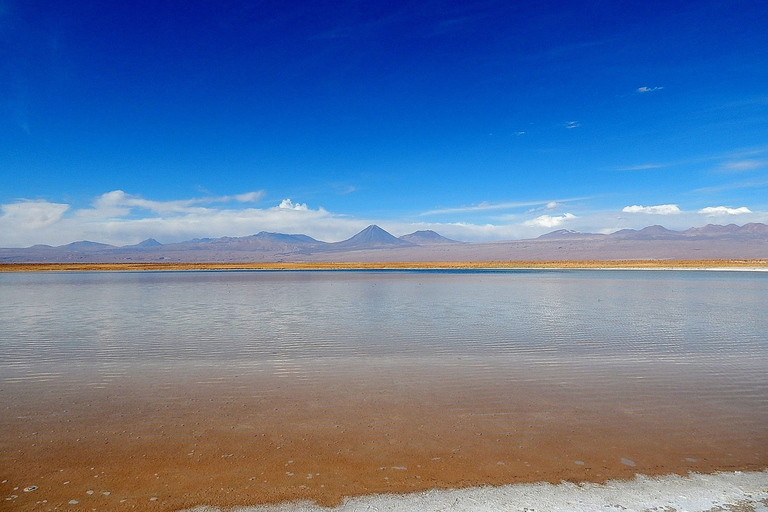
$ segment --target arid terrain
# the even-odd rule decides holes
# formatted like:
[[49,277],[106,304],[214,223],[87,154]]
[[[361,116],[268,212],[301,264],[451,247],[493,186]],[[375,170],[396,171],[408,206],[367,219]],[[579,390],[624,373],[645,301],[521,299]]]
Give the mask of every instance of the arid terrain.
[[28,248],[0,248],[0,264],[80,264],[84,263],[121,264],[121,268],[161,264],[163,269],[173,265],[203,264],[206,269],[211,264],[248,264],[250,268],[304,268],[341,268],[336,265],[349,264],[356,268],[363,264],[380,267],[416,265],[430,267],[469,265],[474,267],[563,265],[555,262],[579,262],[578,266],[638,266],[640,261],[655,262],[641,264],[669,266],[671,261],[678,261],[675,266],[702,266],[696,263],[683,264],[679,261],[725,260],[732,261],[721,265],[751,266],[753,260],[768,260],[768,225],[755,223],[742,226],[730,225],[724,226],[712,225],[681,231],[671,231],[659,226],[652,226],[639,230],[623,230],[607,235],[560,230],[532,239],[491,242],[459,242],[447,239],[432,231],[420,231],[397,238],[377,226],[370,226],[348,240],[330,243],[319,241],[305,235],[270,233],[263,232],[250,236],[195,240],[165,244],[149,239],[134,245],[119,247],[94,242],[82,241],[56,247],[36,245]]

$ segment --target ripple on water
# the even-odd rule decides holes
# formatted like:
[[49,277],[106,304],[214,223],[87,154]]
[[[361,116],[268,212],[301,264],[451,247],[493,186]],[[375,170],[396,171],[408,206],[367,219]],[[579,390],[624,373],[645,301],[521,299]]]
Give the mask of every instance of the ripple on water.
[[[616,415],[648,421],[667,415],[692,415],[696,404],[706,404],[712,425],[752,425],[768,416],[767,336],[768,275],[636,272],[489,273],[190,273],[3,275],[0,288],[0,383],[16,397],[36,389],[51,389],[50,403],[66,403],[87,388],[97,397],[112,396],[138,380],[170,403],[180,402],[180,383],[215,389],[231,386],[226,399],[237,400],[237,394],[267,397],[287,395],[293,384],[317,390],[331,379],[344,383],[339,392],[394,401],[399,396],[470,397],[474,400],[456,400],[456,413],[466,419],[516,414],[524,406],[509,401],[523,390],[535,389],[539,395],[564,406],[565,414],[599,410],[603,405],[621,403]],[[644,464],[633,451],[621,450],[611,456],[617,465]],[[565,461],[588,457],[575,452]]]

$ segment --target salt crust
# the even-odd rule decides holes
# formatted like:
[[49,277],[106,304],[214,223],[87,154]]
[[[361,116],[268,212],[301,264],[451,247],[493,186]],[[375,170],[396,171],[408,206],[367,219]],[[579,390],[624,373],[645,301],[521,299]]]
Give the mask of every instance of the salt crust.
[[[497,511],[520,512],[675,512],[768,512],[768,470],[761,472],[716,473],[708,475],[692,473],[685,477],[674,475],[659,477],[637,476],[631,481],[610,481],[604,485],[591,483],[577,484],[564,482],[560,484],[515,484],[497,487],[481,487],[453,490],[436,490],[404,495],[378,495],[350,498],[336,508],[325,508],[312,503],[294,503],[266,506],[236,507],[228,511],[233,512],[348,512],[358,511],[401,512],[437,512],[441,511],[460,512],[486,512]],[[200,506],[181,512],[224,512],[221,508]]]

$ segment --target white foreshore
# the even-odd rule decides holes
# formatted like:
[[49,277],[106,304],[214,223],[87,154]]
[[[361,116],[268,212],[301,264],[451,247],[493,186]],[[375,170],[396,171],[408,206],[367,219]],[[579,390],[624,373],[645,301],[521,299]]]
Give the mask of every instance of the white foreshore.
[[[603,485],[590,483],[576,484],[564,482],[560,484],[516,484],[497,487],[484,487],[455,490],[438,490],[402,495],[377,495],[347,499],[340,506],[328,509],[312,503],[296,503],[267,506],[235,507],[231,512],[350,512],[366,511],[391,512],[540,512],[716,512],[731,511],[768,512],[768,472],[737,472],[731,473],[677,475],[658,477],[639,476],[629,481],[611,481]],[[221,512],[219,508],[199,506],[185,512]]]

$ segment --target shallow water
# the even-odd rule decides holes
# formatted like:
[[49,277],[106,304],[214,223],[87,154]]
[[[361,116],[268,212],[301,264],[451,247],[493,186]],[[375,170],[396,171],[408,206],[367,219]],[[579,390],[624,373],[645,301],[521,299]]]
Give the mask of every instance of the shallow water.
[[518,482],[600,481],[642,474],[724,470],[763,470],[768,462],[768,274],[754,272],[548,271],[185,272],[0,274],[0,426],[5,434],[0,442],[0,491],[18,511],[71,500],[107,507],[119,504],[170,510],[201,504],[253,504],[304,498],[331,505],[346,496]]

